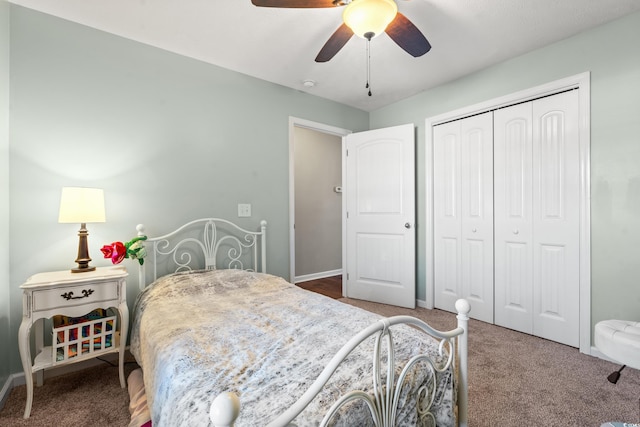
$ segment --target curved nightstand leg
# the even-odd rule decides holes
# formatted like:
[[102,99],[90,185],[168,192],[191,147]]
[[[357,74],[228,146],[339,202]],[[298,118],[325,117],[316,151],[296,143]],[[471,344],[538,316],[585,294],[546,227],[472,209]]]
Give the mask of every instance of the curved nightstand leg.
[[25,378],[27,393],[27,398],[24,416],[25,419],[29,418],[33,400],[33,389],[34,385],[33,381],[32,366],[30,350],[30,334],[31,324],[30,319],[24,318],[19,328],[19,337],[18,341],[20,354]]
[[129,317],[129,313],[127,305],[125,301],[124,303],[120,304],[119,309],[121,320],[120,336],[119,359],[119,371],[120,383],[122,388],[126,388],[126,380],[124,372],[124,363],[126,346],[127,342]]

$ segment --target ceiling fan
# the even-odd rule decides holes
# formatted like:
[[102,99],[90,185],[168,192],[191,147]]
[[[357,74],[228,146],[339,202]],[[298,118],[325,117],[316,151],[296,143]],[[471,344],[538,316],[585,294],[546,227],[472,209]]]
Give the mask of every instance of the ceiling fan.
[[417,57],[422,56],[430,50],[431,46],[419,29],[407,18],[397,11],[397,6],[394,0],[252,0],[253,5],[260,7],[289,8],[325,8],[346,6],[343,15],[343,23],[331,36],[322,48],[315,59],[316,62],[326,62],[333,58],[338,52],[351,38],[354,34],[365,39],[370,40],[385,32],[399,46],[412,56]]

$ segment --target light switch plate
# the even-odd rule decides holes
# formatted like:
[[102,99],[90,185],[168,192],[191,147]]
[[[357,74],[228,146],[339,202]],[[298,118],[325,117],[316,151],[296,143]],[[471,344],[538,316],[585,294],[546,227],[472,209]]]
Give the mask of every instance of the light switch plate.
[[251,217],[251,204],[238,204],[238,217]]

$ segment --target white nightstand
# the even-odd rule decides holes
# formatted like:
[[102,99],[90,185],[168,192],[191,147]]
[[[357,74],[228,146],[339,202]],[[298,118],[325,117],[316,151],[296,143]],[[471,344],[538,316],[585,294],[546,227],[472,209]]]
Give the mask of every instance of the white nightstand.
[[[69,270],[36,274],[20,286],[23,291],[23,318],[19,330],[19,349],[26,380],[27,392],[27,399],[24,418],[29,418],[33,399],[33,373],[38,372],[38,385],[42,384],[42,369],[73,363],[109,353],[119,352],[119,374],[121,387],[126,388],[124,372],[124,356],[128,329],[129,315],[126,299],[126,278],[128,274],[123,265],[113,267],[102,267],[90,272],[72,273]],[[119,335],[113,330],[113,336],[109,338],[108,346],[103,345],[94,350],[94,339],[99,343],[101,338],[94,338],[92,326],[87,329],[92,331],[90,337],[84,339],[89,350],[80,350],[76,355],[68,359],[65,355],[61,361],[56,360],[56,355],[51,346],[44,347],[43,320],[58,315],[81,317],[98,308],[117,308],[120,318],[118,327]],[[32,325],[36,325],[35,347],[36,357],[32,363],[30,347],[30,333]],[[64,355],[68,349],[63,349]]]

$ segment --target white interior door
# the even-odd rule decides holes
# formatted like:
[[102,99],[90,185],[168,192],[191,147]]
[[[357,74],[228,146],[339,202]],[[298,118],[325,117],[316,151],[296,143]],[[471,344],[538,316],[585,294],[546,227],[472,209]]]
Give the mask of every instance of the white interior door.
[[346,292],[348,297],[412,308],[415,307],[415,169],[414,125],[408,124],[400,126],[351,134],[345,137],[346,145],[346,180],[345,184],[346,208]]
[[473,308],[471,317],[493,323],[494,287],[493,272],[493,124],[492,111],[482,114],[436,126],[434,131],[434,257],[435,307],[455,312],[455,301],[460,298],[468,298]]

